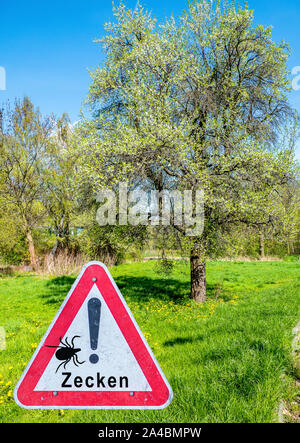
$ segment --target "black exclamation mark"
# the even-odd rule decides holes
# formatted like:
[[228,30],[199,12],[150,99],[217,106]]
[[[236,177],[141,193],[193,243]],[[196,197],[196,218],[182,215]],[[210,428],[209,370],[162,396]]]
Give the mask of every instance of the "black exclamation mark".
[[[100,321],[101,307],[101,301],[97,298],[91,298],[88,302],[88,316],[89,324],[90,342],[90,346],[92,350],[96,350],[98,346],[98,341]],[[97,354],[94,353],[90,355],[89,359],[91,363],[97,363],[99,359]]]

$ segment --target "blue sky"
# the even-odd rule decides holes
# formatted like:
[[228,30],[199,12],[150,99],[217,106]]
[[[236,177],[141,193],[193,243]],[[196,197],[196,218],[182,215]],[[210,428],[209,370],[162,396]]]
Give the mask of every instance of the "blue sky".
[[[83,1],[69,0],[53,0],[47,3],[36,0],[19,1],[15,0],[6,1],[0,0],[0,66],[6,69],[6,91],[0,90],[0,102],[28,95],[45,115],[53,112],[57,115],[67,112],[73,122],[77,120],[81,104],[87,94],[90,82],[88,68],[92,70],[104,60],[98,45],[92,41],[103,34],[103,24],[112,19],[112,0],[87,0]],[[273,36],[276,41],[285,40],[290,44],[292,53],[289,63],[289,69],[300,65],[300,0],[248,0],[249,7],[255,11],[255,22],[273,26]],[[171,14],[178,15],[188,5],[186,0],[145,0],[141,3],[160,19]],[[300,89],[291,93],[290,101],[300,112]],[[124,3],[130,7],[135,7],[136,1],[129,0]],[[296,154],[300,160],[300,145]]]

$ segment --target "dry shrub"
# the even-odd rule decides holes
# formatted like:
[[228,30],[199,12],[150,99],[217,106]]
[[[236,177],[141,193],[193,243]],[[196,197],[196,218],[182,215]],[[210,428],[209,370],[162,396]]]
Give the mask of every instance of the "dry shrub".
[[52,254],[47,254],[44,258],[43,266],[40,268],[40,272],[44,274],[49,274],[58,276],[63,275],[78,274],[81,269],[88,260],[80,254],[72,254],[65,251],[61,251],[53,258]]
[[266,256],[261,258],[257,257],[242,256],[238,256],[236,257],[220,257],[215,260],[220,261],[227,261],[231,262],[242,261],[248,262],[257,261],[281,261],[283,260],[279,257],[273,256]]
[[[43,264],[40,268],[39,272],[43,274],[48,274],[57,276],[64,275],[78,274],[82,268],[85,264],[93,259],[87,257],[82,254],[73,254],[66,251],[61,251],[53,258],[52,254],[47,254],[44,258]],[[99,258],[95,259],[104,263],[109,267],[114,265],[116,261],[115,257],[112,257],[108,254],[103,254],[103,256]]]

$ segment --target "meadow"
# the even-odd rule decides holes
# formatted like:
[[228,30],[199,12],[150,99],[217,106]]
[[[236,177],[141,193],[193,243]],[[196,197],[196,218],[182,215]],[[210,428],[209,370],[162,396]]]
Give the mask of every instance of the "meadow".
[[189,266],[187,262],[178,261],[169,277],[156,274],[154,260],[143,263],[128,263],[111,268],[111,272],[117,284],[172,387],[174,395],[171,405],[162,410],[30,410],[20,408],[14,401],[12,393],[15,385],[74,281],[75,276],[53,277],[29,274],[0,277],[0,325],[6,331],[6,349],[0,352],[0,422],[169,422],[192,422],[196,423],[227,422],[278,422],[278,409],[282,401],[292,401],[297,394],[295,390],[293,362],[291,350],[292,331],[299,319],[300,262],[275,261],[271,262],[241,262],[209,261],[207,267],[208,300],[203,304],[199,305],[189,299]]

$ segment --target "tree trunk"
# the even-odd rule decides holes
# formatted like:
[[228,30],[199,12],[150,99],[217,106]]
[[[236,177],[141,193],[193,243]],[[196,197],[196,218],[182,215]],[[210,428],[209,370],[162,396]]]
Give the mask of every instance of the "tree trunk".
[[191,291],[190,298],[194,300],[198,303],[203,303],[206,299],[206,266],[205,262],[201,257],[200,251],[194,248],[191,252],[190,260],[191,274]]
[[260,258],[261,260],[265,258],[265,254],[264,241],[264,237],[263,233],[260,233],[259,242],[260,240],[260,249],[259,254],[260,252]]
[[66,249],[68,250],[69,246],[69,238],[70,232],[69,223],[69,219],[68,215],[67,217],[63,214],[59,221],[60,222],[55,224],[56,232],[56,241],[50,253],[50,259],[52,264],[53,264],[57,254],[61,251],[61,250]]
[[27,225],[26,230],[26,236],[30,258],[30,265],[31,265],[33,270],[37,270],[38,266],[33,239],[32,236],[31,231]]

